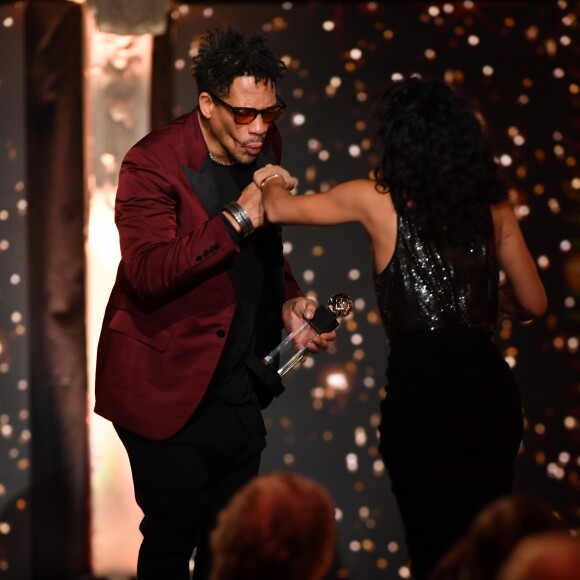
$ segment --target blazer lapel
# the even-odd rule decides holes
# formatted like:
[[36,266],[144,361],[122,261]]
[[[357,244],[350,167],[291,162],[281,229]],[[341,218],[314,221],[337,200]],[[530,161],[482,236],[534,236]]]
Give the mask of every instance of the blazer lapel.
[[198,198],[207,215],[211,218],[220,213],[223,208],[217,185],[209,170],[209,159],[208,157],[200,170],[196,171],[188,167],[182,167],[185,173],[191,186],[192,190]]

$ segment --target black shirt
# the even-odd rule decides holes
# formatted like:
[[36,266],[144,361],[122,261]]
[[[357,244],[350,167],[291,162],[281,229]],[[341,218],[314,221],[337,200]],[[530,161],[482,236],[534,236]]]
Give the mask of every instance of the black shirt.
[[[264,289],[264,263],[260,260],[259,245],[262,238],[259,230],[239,241],[241,252],[234,257],[228,271],[236,293],[236,309],[222,355],[208,389],[208,394],[230,404],[244,404],[253,400],[255,396],[252,384],[252,377],[243,363],[253,351],[255,338],[256,320],[259,315],[258,309]],[[254,163],[248,165],[240,164],[225,166],[212,162],[212,170],[220,193],[222,206],[239,198],[241,191],[251,182],[256,168]],[[231,227],[232,235],[239,239],[239,235]]]

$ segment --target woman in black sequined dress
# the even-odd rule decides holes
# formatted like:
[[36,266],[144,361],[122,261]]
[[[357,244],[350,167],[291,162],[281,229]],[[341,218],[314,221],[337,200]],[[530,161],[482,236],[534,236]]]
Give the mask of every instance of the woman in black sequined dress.
[[[492,338],[499,316],[527,320],[542,316],[546,308],[545,291],[499,178],[483,124],[468,102],[446,84],[414,77],[394,83],[381,97],[377,111],[379,127],[375,142],[379,160],[374,170],[375,180],[360,179],[341,184],[325,193],[294,197],[283,187],[289,176],[281,167],[268,166],[255,173],[254,183],[263,190],[264,209],[269,220],[275,223],[325,225],[359,221],[371,239],[374,256],[376,297],[390,346],[385,397],[381,404],[380,446],[402,516],[414,579],[423,580],[440,556],[460,537],[483,506],[512,490],[514,461],[522,437],[522,415],[518,390],[508,366]],[[499,269],[504,271],[509,284],[499,289]]]

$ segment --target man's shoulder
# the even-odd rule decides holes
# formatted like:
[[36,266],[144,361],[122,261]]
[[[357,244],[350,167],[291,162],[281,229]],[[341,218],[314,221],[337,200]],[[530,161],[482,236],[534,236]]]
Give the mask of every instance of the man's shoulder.
[[146,158],[152,161],[166,162],[169,157],[186,166],[189,149],[196,146],[197,136],[196,125],[197,121],[195,110],[179,117],[147,134],[131,147],[126,156],[126,161],[135,158],[141,159]]
[[194,120],[194,111],[191,111],[158,128],[154,129],[137,142],[133,147],[154,147],[160,144],[164,145],[179,146]]

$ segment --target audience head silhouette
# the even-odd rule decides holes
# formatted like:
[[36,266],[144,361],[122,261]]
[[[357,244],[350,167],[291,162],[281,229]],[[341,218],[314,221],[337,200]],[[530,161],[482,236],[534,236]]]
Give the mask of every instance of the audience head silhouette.
[[552,507],[538,498],[520,495],[501,497],[483,509],[473,522],[468,531],[467,554],[473,578],[488,579],[495,578],[498,569],[522,538],[544,531],[555,530],[566,530],[565,526]]
[[567,532],[567,527],[550,505],[539,499],[523,495],[513,495],[499,498],[486,506],[473,521],[467,533],[440,561],[430,576],[430,580],[444,580],[454,578],[464,578],[470,580],[495,580],[499,569],[522,539],[532,535],[548,531]]
[[546,532],[523,539],[514,550],[497,576],[497,580],[578,580],[580,576],[580,542],[569,534],[561,532]]
[[335,551],[336,533],[333,502],[325,489],[314,481],[295,474],[285,473],[274,473],[256,477],[237,493],[220,514],[217,525],[211,536],[211,546],[215,557],[211,580],[319,580],[324,577],[331,565]]

